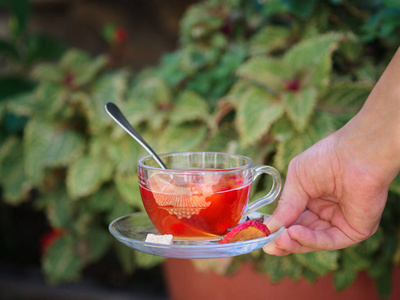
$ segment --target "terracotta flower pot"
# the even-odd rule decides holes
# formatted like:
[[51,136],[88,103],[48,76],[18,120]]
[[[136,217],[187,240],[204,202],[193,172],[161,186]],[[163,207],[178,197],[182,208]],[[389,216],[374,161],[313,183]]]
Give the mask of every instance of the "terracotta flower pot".
[[[311,284],[304,279],[297,281],[286,278],[276,284],[270,282],[267,275],[256,273],[249,264],[243,264],[239,271],[230,276],[220,276],[213,272],[198,272],[190,260],[178,259],[167,259],[164,265],[164,273],[169,295],[171,300],[202,300],[269,299],[278,300],[282,299],[333,300],[337,300],[380,299],[373,281],[365,273],[361,273],[353,284],[347,289],[341,292],[335,291],[331,275],[320,278],[315,283]],[[396,268],[392,277],[392,294],[390,299],[400,299],[400,268]]]

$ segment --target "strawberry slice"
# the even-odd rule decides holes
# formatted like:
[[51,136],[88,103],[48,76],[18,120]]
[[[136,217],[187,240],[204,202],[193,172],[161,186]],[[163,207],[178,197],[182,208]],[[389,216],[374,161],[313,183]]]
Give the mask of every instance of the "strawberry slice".
[[269,236],[270,232],[266,225],[261,222],[257,220],[248,220],[233,228],[218,244],[223,244],[236,242],[241,241],[254,239]]

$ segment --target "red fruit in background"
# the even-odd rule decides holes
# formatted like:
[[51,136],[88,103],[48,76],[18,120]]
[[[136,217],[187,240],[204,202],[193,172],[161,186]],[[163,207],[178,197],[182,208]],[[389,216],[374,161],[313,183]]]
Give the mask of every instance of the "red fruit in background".
[[62,229],[51,229],[51,230],[43,235],[42,236],[40,239],[40,243],[41,253],[43,254],[60,238],[64,235],[64,230]]
[[218,243],[221,244],[232,243],[234,242],[254,239],[269,236],[270,232],[266,225],[261,222],[257,220],[247,220],[234,228]]

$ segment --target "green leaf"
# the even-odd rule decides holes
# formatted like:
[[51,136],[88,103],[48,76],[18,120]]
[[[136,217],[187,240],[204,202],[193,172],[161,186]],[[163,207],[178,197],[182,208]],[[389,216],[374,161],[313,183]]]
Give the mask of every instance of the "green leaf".
[[205,149],[205,151],[216,152],[227,152],[228,146],[230,142],[235,141],[237,140],[238,136],[238,135],[235,128],[231,126],[228,125],[221,128],[212,136],[208,139],[207,145]]
[[132,126],[136,126],[143,122],[150,121],[154,115],[157,110],[155,103],[144,99],[138,99],[130,99],[121,106],[121,110],[123,110],[126,117],[132,125]]
[[1,54],[10,58],[14,60],[18,60],[20,55],[19,54],[17,49],[13,44],[8,41],[4,39],[0,39],[0,52]]
[[121,196],[122,200],[131,206],[138,208],[142,211],[144,210],[144,206],[141,197],[138,179],[138,173],[124,173],[120,172],[122,173],[117,173],[114,179],[115,184],[118,192]]
[[4,100],[8,103],[4,107],[8,112],[13,113],[16,115],[23,116],[31,116],[34,112],[38,110],[38,102],[33,92],[25,92],[10,97]]
[[128,95],[128,99],[131,101],[140,102],[142,101],[149,102],[161,105],[165,105],[172,102],[172,96],[171,91],[165,80],[163,78],[154,76],[149,76],[138,81]]
[[134,250],[133,250],[125,245],[116,240],[115,240],[113,245],[116,253],[117,258],[120,263],[120,265],[124,271],[128,274],[132,274],[135,269],[135,255]]
[[197,94],[189,90],[185,90],[180,94],[176,104],[175,108],[170,117],[171,123],[175,125],[183,123],[192,121],[199,120],[207,123],[210,118],[209,109],[207,102],[203,98]]
[[225,97],[225,100],[231,104],[237,109],[245,93],[254,86],[251,81],[243,79],[239,79],[233,84],[228,93]]
[[5,76],[0,78],[0,102],[5,101],[12,101],[12,97],[14,97],[20,95],[20,94],[29,92],[33,89],[34,85],[34,83],[26,79],[16,76]]
[[200,150],[204,141],[206,137],[207,131],[207,127],[193,124],[194,125],[184,124],[186,125],[171,126],[166,129],[159,139],[158,146],[159,152],[174,152],[191,151]]
[[113,209],[114,205],[119,199],[120,198],[115,188],[116,187],[110,186],[112,187],[103,187],[96,192],[90,195],[87,200],[87,205],[89,213],[106,212],[110,211]]
[[76,49],[71,49],[62,56],[60,63],[61,67],[66,70],[70,70],[74,72],[76,70],[80,70],[83,65],[85,65],[90,62],[90,55],[87,53],[83,51]]
[[309,16],[310,16],[312,12],[315,8],[318,2],[317,0],[288,0],[290,7],[293,12],[298,14],[304,17]]
[[281,257],[275,256],[271,256],[267,255],[263,260],[261,266],[257,266],[262,272],[268,274],[269,278],[272,282],[277,282],[281,280],[285,277],[289,277],[297,281],[302,275],[302,266],[295,261],[294,255],[282,256]]
[[313,68],[325,60],[327,56],[331,54],[337,47],[339,42],[343,38],[342,34],[336,33],[328,33],[323,35],[322,35],[305,40],[297,44],[290,49],[286,52],[283,59],[285,63],[289,66],[294,70],[300,70],[304,68]]
[[134,140],[130,136],[129,138],[124,131],[124,136],[117,140],[113,140],[110,144],[110,137],[107,137],[106,140],[109,144],[107,148],[107,154],[113,161],[116,166],[118,172],[129,172],[136,171],[137,167],[137,162],[139,158],[144,156],[147,152]]
[[22,142],[16,138],[10,137],[0,146],[0,184],[2,187],[2,194],[5,202],[15,205],[20,203],[27,198],[28,192],[33,187],[25,173],[24,166],[24,160]]
[[74,84],[75,84],[80,87],[85,85],[89,83],[94,80],[95,76],[100,73],[101,70],[106,66],[107,62],[107,58],[103,55],[97,57],[93,60],[89,62],[84,65],[84,68],[81,69],[80,72],[76,73],[74,80]]
[[83,153],[84,147],[84,141],[82,136],[74,131],[59,125],[59,124],[34,119],[28,122],[26,126],[24,137],[25,169],[27,174],[36,184],[40,183],[43,178],[43,172],[45,167],[56,167],[65,166],[71,163],[79,157]]
[[111,211],[109,213],[106,218],[106,222],[110,223],[111,222],[117,218],[129,214],[133,212],[133,210],[132,206],[128,205],[128,204],[118,199],[119,200],[115,202],[113,207]]
[[278,102],[276,102],[270,94],[261,88],[253,87],[244,94],[242,100],[239,105],[237,114],[237,121],[236,125],[240,135],[240,141],[245,146],[255,143],[260,140],[263,136],[267,134],[272,124],[282,116],[284,111],[283,106]]
[[42,117],[44,116],[49,119],[56,119],[65,112],[66,107],[66,102],[68,95],[67,90],[61,85],[57,83],[49,82],[43,82],[36,88],[35,92],[36,104],[33,108],[34,108],[34,113]]
[[59,66],[55,64],[51,63],[41,63],[34,68],[32,72],[32,76],[35,80],[42,81],[49,81],[54,82],[61,83],[65,75],[66,75],[63,69]]
[[340,82],[338,83],[334,83],[329,86],[326,91],[321,97],[322,99],[318,105],[319,109],[321,109],[330,113],[335,116],[335,119],[337,123],[337,128],[341,127],[351,119],[361,108],[368,96],[371,91],[372,87],[370,84],[358,83],[355,84],[351,83]]
[[287,114],[296,129],[301,132],[304,131],[313,112],[317,101],[317,91],[313,88],[304,88],[297,92],[287,92],[283,94],[283,98]]
[[289,64],[286,64],[280,60],[274,58],[260,57],[255,57],[250,59],[246,62],[240,66],[236,73],[240,77],[254,82],[262,85],[266,87],[272,91],[278,91],[283,89],[285,81],[290,78],[292,73],[291,68],[288,68]]
[[338,267],[339,251],[317,251],[313,252],[300,254],[294,254],[298,262],[310,269],[314,272],[321,276],[325,275],[332,271],[336,270]]
[[112,163],[108,159],[99,160],[99,157],[87,156],[82,156],[72,163],[69,168],[67,174],[66,182],[69,195],[74,199],[82,197],[87,196],[95,192],[100,188],[102,184],[111,179],[113,172],[114,168]]
[[274,51],[281,49],[285,47],[288,41],[290,35],[290,31],[288,28],[281,26],[272,26],[270,25],[263,28],[256,33],[252,38],[250,42],[250,53],[253,55],[267,54]]
[[89,99],[90,101],[87,112],[90,122],[90,131],[93,133],[98,133],[105,127],[113,122],[104,110],[105,103],[112,102],[118,105],[123,102],[124,94],[126,90],[128,73],[123,70],[118,71],[101,75],[95,82],[93,86],[92,95]]
[[35,33],[28,36],[26,43],[26,51],[25,64],[30,65],[36,62],[46,60],[48,61],[51,60],[59,59],[64,53],[67,49],[67,45],[60,40],[43,34],[39,34]]
[[400,173],[394,180],[391,184],[390,187],[390,191],[391,191],[400,195]]
[[92,263],[100,259],[106,252],[108,250],[111,243],[111,239],[112,237],[106,229],[102,227],[90,226],[87,237],[88,249],[87,253],[89,253],[88,262]]
[[51,283],[54,284],[71,281],[79,279],[81,271],[83,267],[83,263],[81,259],[77,254],[74,249],[75,243],[74,239],[70,236],[65,235],[59,239],[49,248],[42,261],[42,266],[46,275],[47,280]]
[[349,269],[339,269],[341,270],[336,270],[333,274],[333,279],[336,290],[341,291],[342,291],[349,287],[353,284],[357,277],[358,273],[357,271]]
[[73,220],[73,205],[71,200],[66,193],[65,189],[58,189],[54,192],[47,193],[43,196],[47,198],[46,202],[47,202],[46,210],[46,214],[48,221],[49,219],[50,225],[54,228],[65,228],[69,226]]
[[286,138],[279,142],[276,154],[274,158],[274,164],[278,170],[284,173],[287,169],[290,160],[314,144],[334,131],[334,127],[332,117],[328,114],[320,112],[313,116],[310,120],[310,124],[303,133],[298,133],[290,135],[286,135],[285,137],[289,137],[291,138]]
[[388,299],[391,294],[392,271],[393,265],[389,264],[385,266],[384,270],[379,277],[375,277],[375,284],[378,290],[379,296],[383,299]]
[[164,261],[165,258],[160,256],[152,255],[137,251],[135,253],[135,259],[138,266],[142,268],[151,268],[159,264]]

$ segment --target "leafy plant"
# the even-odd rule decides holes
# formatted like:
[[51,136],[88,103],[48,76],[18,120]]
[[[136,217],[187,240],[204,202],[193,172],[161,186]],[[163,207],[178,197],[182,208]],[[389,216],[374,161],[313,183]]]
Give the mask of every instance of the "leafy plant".
[[[72,48],[56,63],[43,63],[34,68],[31,79],[39,83],[34,91],[14,95],[1,102],[0,112],[11,113],[28,119],[22,135],[8,134],[0,149],[0,182],[5,202],[16,205],[29,198],[28,194],[33,188],[39,193],[34,203],[38,209],[45,211],[50,225],[59,233],[43,254],[43,268],[51,281],[60,282],[78,278],[84,267],[102,257],[111,246],[115,247],[125,271],[131,272],[137,267],[148,267],[161,262],[160,258],[132,251],[114,241],[107,231],[107,224],[116,217],[143,209],[138,189],[136,161],[146,153],[105,115],[104,104],[110,101],[119,105],[132,123],[158,152],[201,150],[237,153],[251,157],[255,164],[268,164],[276,166],[284,176],[289,162],[294,156],[343,125],[359,110],[395,49],[384,33],[366,37],[360,24],[378,25],[366,21],[382,12],[377,8],[398,9],[382,2],[378,8],[374,1],[351,4],[347,1],[278,1],[210,0],[192,6],[181,20],[181,46],[174,52],[164,55],[159,65],[134,74],[124,69],[109,70],[105,56],[93,57]],[[394,265],[399,263],[399,208],[400,181],[398,177],[391,187],[388,203],[378,232],[365,242],[340,251],[327,251],[278,257],[264,255],[261,251],[233,259],[226,272],[233,272],[243,260],[252,260],[259,271],[267,273],[274,282],[286,276],[296,279],[304,277],[311,281],[333,271],[335,286],[341,290],[352,284],[359,271],[365,270],[375,279],[382,297],[389,294],[388,278]],[[260,180],[252,192],[254,198],[268,190],[268,180]],[[397,22],[390,25],[391,34],[398,34]]]

